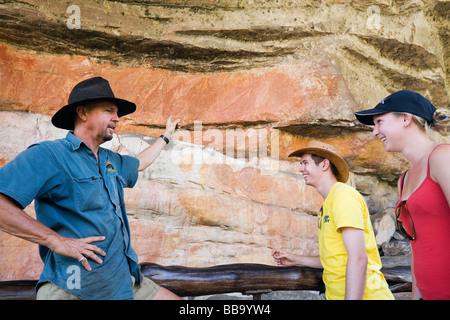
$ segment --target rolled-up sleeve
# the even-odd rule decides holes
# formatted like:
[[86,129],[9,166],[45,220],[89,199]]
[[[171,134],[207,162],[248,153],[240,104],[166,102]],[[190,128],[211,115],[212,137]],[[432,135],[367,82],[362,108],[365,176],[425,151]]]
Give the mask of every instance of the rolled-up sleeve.
[[0,169],[0,193],[1,193],[13,199],[23,208],[27,207],[35,198],[43,196],[51,190],[54,186],[58,184],[56,180],[58,179],[56,164],[46,148],[39,144],[34,144],[20,154],[13,160]]

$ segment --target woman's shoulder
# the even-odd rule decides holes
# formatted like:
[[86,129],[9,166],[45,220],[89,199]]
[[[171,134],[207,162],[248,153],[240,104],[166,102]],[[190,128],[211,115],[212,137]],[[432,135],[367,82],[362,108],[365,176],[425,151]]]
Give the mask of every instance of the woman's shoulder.
[[448,170],[443,170],[449,168],[450,150],[450,144],[438,144],[433,150],[429,157],[429,171],[432,178],[437,176],[443,173]]
[[447,160],[447,161],[443,161],[448,163],[448,160],[450,155],[450,144],[438,144],[432,151],[429,157],[430,162],[433,161]]

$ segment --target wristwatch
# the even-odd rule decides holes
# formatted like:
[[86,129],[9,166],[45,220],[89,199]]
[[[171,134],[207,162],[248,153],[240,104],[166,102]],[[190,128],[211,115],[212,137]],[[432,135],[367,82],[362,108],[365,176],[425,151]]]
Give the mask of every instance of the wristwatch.
[[170,140],[165,136],[164,135],[160,135],[160,139],[161,138],[167,143],[165,144],[169,144]]

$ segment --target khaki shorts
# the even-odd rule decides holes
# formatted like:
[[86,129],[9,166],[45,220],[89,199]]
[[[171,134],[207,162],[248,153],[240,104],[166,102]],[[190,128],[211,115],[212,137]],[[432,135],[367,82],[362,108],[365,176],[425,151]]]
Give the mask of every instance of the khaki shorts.
[[[36,300],[82,300],[74,295],[62,289],[54,284],[50,282],[46,282],[40,286],[36,295]],[[140,287],[135,282],[134,276],[132,277],[133,285],[133,296],[135,300],[151,300],[154,298],[160,287],[150,279],[143,277],[142,283]]]

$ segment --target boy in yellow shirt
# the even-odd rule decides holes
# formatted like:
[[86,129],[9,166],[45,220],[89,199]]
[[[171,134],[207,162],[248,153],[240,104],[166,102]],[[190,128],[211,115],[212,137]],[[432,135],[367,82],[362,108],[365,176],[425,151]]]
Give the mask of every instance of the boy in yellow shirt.
[[366,299],[370,300],[381,299],[394,299],[392,294],[384,277],[380,271],[381,263],[369,214],[365,201],[358,191],[346,184],[349,174],[348,166],[333,146],[317,141],[312,141],[307,147],[293,152],[290,156],[301,157],[300,164],[300,169],[306,184],[315,187],[325,200],[318,216],[319,257],[299,256],[279,250],[275,250],[271,253],[278,265],[289,266],[295,265],[318,268],[323,268],[323,279],[326,289],[325,293],[327,300],[346,299]]

